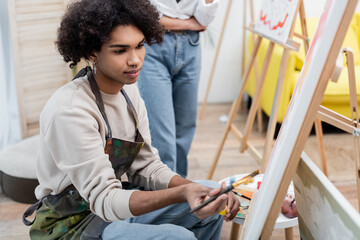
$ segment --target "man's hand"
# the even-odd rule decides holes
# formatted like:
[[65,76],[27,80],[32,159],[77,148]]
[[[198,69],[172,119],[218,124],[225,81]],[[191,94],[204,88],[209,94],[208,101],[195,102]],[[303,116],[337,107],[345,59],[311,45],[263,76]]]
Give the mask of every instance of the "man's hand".
[[[200,204],[211,196],[215,195],[222,190],[220,188],[214,189],[207,187],[197,183],[193,183],[185,185],[184,195],[191,208],[194,208]],[[208,217],[218,213],[225,208],[226,202],[228,198],[227,194],[222,194],[216,199],[205,206],[194,213],[199,219],[204,219]],[[226,187],[222,184],[222,188]]]
[[226,213],[223,217],[224,220],[227,221],[227,222],[232,220],[237,214],[239,210],[240,205],[240,201],[238,199],[232,191],[231,191],[226,195],[228,195],[227,206]]

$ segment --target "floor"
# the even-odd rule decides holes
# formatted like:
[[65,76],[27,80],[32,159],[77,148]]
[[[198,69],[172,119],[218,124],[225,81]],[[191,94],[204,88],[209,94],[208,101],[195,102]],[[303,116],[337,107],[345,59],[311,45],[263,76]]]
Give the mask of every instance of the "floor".
[[[199,122],[193,143],[189,155],[189,179],[204,179],[206,178],[221,138],[223,135],[226,123],[220,121],[220,117],[229,113],[230,109],[230,104],[208,104],[205,117]],[[353,158],[352,137],[344,133],[338,132],[336,133],[325,133],[324,137],[326,150],[329,178],[338,188],[357,210],[357,200],[354,163]],[[248,173],[259,167],[254,160],[247,152],[239,153],[239,141],[231,134],[229,134],[216,169],[213,179],[218,181],[228,176],[241,173]],[[0,190],[0,240],[15,240],[29,239],[28,234],[28,227],[24,226],[21,221],[22,214],[28,205],[15,202],[3,195]],[[320,157],[315,136],[311,135],[308,139],[306,144],[305,151],[318,166],[320,162]],[[262,150],[264,143],[265,132],[258,132],[255,125],[250,138],[250,143],[261,152]],[[234,122],[241,131],[245,127],[247,112],[246,107],[242,106],[238,113]],[[229,239],[232,223],[225,221],[221,237],[222,240]],[[274,230],[270,239],[285,239],[285,235],[284,230]],[[294,239],[300,239],[298,229],[294,227]]]

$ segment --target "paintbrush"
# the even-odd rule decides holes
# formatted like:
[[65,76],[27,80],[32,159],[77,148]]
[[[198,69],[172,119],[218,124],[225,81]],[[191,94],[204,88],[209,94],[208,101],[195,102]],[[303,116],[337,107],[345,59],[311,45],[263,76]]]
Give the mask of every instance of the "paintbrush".
[[235,182],[227,187],[223,189],[217,194],[213,196],[206,200],[196,207],[191,210],[190,213],[192,213],[200,209],[205,206],[209,203],[213,201],[218,197],[223,194],[228,192],[232,190],[238,186],[245,183],[246,184],[255,176],[259,174],[260,174],[260,170],[258,168],[257,170],[246,176]]

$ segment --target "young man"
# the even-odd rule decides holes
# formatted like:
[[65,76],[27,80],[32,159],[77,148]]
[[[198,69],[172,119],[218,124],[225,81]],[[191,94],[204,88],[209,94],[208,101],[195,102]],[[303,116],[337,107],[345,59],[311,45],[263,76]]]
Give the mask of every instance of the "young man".
[[[239,202],[232,193],[224,194],[194,214],[189,213],[190,208],[194,208],[210,196],[219,192],[220,188],[214,189],[185,179],[177,175],[161,162],[156,149],[151,144],[146,108],[134,84],[137,80],[145,55],[144,43],[161,42],[163,29],[158,22],[158,14],[153,6],[146,0],[82,0],[71,4],[62,20],[58,33],[57,47],[60,53],[72,68],[83,58],[93,62],[93,68],[88,67],[80,71],[74,80],[56,91],[45,106],[40,118],[40,153],[37,163],[37,175],[40,183],[35,192],[39,202],[31,207],[24,215],[26,224],[31,225],[25,218],[37,209],[36,218],[30,230],[31,239],[85,239],[89,238],[116,239],[219,239],[223,219],[217,214],[227,205],[229,209],[224,217],[225,221],[233,219],[239,208]],[[213,182],[205,182],[214,187]]]

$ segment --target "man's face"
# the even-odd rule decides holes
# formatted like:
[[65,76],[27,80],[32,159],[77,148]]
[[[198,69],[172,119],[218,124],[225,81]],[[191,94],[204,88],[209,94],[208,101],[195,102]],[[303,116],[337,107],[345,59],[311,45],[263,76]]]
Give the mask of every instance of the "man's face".
[[108,87],[112,85],[116,88],[121,87],[126,84],[132,84],[137,81],[143,62],[145,55],[145,49],[144,44],[145,38],[141,31],[136,27],[132,25],[126,26],[117,26],[110,34],[110,40],[103,44],[101,51],[95,53],[96,59],[95,58],[96,66],[96,73],[95,78],[101,83],[105,83]]

